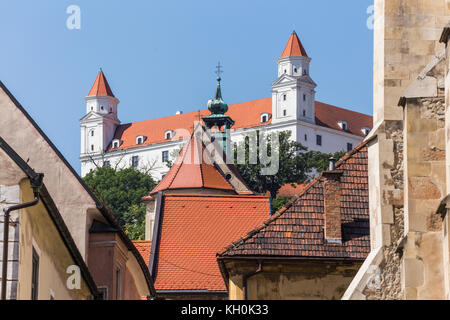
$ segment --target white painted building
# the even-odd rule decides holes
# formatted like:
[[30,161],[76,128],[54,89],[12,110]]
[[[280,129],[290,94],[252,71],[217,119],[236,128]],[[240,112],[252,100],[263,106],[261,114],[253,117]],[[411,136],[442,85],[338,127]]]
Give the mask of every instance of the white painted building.
[[[327,153],[350,150],[359,144],[372,128],[372,117],[367,115],[325,104],[315,100],[316,83],[310,77],[310,62],[311,62],[295,31],[291,36],[281,56],[277,61],[278,69],[278,78],[272,85],[272,97],[253,101],[230,105],[227,113],[235,122],[230,139],[235,142],[242,139],[245,134],[256,129],[270,131],[291,131],[293,139],[301,143],[309,149]],[[115,98],[102,71],[101,70],[86,100],[86,114],[81,120],[81,173],[83,177],[98,166],[111,166],[117,168],[123,168],[133,166],[150,173],[157,181],[169,171],[165,161],[172,160],[171,154],[173,150],[179,150],[194,128],[194,123],[209,115],[209,110],[187,113],[178,112],[172,116],[121,125],[118,116],[119,99]]]

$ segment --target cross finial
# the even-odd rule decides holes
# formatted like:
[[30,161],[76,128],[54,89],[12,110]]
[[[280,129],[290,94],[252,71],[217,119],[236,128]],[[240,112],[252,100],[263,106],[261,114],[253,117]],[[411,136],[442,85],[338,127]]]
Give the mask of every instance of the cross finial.
[[223,74],[222,68],[224,67],[220,64],[220,61],[219,61],[217,66],[216,67],[217,70],[214,72],[218,75],[218,79],[220,82],[221,78],[221,74]]

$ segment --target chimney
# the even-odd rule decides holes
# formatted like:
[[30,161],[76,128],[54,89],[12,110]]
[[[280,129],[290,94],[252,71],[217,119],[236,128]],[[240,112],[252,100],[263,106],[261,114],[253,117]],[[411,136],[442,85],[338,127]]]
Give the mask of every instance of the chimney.
[[324,181],[324,231],[326,243],[333,244],[342,244],[341,211],[341,185],[340,178],[344,171],[336,170],[335,164],[336,160],[331,157],[329,166],[329,170],[323,173]]

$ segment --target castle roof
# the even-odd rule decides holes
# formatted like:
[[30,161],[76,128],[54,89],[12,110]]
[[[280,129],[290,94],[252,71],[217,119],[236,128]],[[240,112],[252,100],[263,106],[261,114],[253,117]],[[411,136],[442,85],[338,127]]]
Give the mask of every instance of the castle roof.
[[155,236],[156,242],[152,243],[152,252],[156,252],[153,263],[149,261],[149,268],[155,279],[155,289],[160,292],[165,290],[188,291],[225,292],[226,288],[216,261],[216,252],[241,235],[258,221],[262,221],[268,218],[270,214],[270,204],[269,197],[233,195],[185,195],[165,194],[162,201],[161,218],[156,218],[159,223],[159,235]]
[[286,57],[297,56],[301,56],[308,57],[308,56],[298,36],[295,31],[291,34],[291,35],[285,48],[281,56],[281,58]]
[[[116,130],[114,138],[119,140],[120,144],[119,148],[114,149],[110,146],[107,151],[121,150],[168,142],[165,136],[166,130],[171,130],[175,132],[174,139],[188,139],[187,133],[192,133],[194,126],[194,122],[202,121],[202,117],[210,116],[210,111],[204,108],[204,110],[149,120],[120,125]],[[365,136],[361,129],[365,127],[372,128],[373,122],[372,116],[337,107],[316,101],[315,104],[316,124],[319,126],[336,130],[343,131],[337,123],[342,120],[347,122],[347,133],[363,137]],[[230,105],[227,113],[235,122],[233,128],[238,129],[255,128],[270,125],[272,121],[271,116],[266,123],[261,123],[261,114],[266,113],[270,115],[272,112],[272,97],[256,100]],[[136,145],[136,137],[142,134],[145,138],[143,145]]]
[[114,97],[114,95],[102,70],[100,69],[97,76],[95,81],[88,95],[89,96],[95,96],[99,95],[106,96]]
[[325,217],[324,212],[324,185],[326,173],[323,173],[313,181],[279,211],[267,220],[227,247],[217,255],[221,258],[257,257],[274,257],[364,260],[370,251],[370,236],[368,190],[368,160],[367,141],[363,143],[345,155],[336,165],[336,169],[342,173],[340,180],[340,202],[342,237],[342,243],[327,243],[324,234]]

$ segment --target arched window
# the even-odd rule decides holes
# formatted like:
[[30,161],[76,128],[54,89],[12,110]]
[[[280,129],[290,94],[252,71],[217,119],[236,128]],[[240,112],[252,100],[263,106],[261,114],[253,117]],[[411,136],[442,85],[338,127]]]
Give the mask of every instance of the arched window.
[[265,123],[269,121],[269,114],[267,113],[262,113],[261,116],[261,123]]
[[349,130],[348,129],[348,127],[347,122],[342,120],[343,121],[339,121],[338,124],[341,129],[345,131]]
[[167,130],[165,133],[165,139],[168,140],[172,139],[173,135],[173,134],[172,130]]
[[361,127],[361,130],[366,137],[369,133],[370,133],[371,129],[367,127],[363,127],[362,129]]
[[119,148],[120,144],[120,141],[118,139],[114,139],[116,140],[113,140],[112,144],[112,148],[115,149]]
[[139,145],[143,144],[145,140],[145,137],[141,135],[140,135],[136,137],[136,144]]

